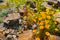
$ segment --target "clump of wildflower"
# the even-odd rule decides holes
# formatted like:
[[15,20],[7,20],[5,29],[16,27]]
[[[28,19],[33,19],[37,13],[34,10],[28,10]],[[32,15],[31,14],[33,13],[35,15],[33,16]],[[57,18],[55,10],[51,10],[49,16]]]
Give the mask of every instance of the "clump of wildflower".
[[50,33],[49,32],[45,32],[45,35],[50,36]]
[[40,26],[40,29],[44,29],[44,26]]

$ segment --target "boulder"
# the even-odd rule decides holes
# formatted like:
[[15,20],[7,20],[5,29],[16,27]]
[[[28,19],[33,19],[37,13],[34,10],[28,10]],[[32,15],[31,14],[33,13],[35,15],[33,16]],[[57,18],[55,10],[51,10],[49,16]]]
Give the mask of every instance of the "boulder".
[[24,31],[22,34],[18,34],[19,37],[18,40],[35,40],[33,38],[33,34],[32,30],[26,30],[28,31]]
[[6,18],[5,17],[3,21],[4,25],[3,27],[14,29],[17,29],[19,26],[19,22],[20,14],[18,13],[10,13],[12,14],[8,14],[8,16]]
[[12,13],[7,15],[9,16],[7,17],[2,21],[7,23],[9,21],[7,20],[12,20],[19,19],[20,18],[20,14],[18,13]]
[[9,29],[17,29],[19,26],[19,20],[17,19],[15,20],[9,20],[9,23],[5,23],[4,21],[4,27],[8,28]]

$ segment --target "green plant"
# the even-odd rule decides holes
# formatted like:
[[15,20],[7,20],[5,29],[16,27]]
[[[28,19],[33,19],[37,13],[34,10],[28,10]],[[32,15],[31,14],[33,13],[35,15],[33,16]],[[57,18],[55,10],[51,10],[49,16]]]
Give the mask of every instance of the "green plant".
[[0,17],[0,23],[3,22],[3,18]]

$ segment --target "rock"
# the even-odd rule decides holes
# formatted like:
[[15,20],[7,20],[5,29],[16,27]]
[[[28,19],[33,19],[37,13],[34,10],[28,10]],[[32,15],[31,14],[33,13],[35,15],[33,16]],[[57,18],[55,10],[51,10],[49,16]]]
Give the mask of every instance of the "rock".
[[60,2],[58,1],[56,5],[55,3],[55,6],[53,7],[58,8],[60,7]]
[[0,27],[3,27],[4,23],[0,23]]
[[2,1],[4,0],[0,0],[0,3],[4,2]]
[[7,2],[5,1],[7,0],[0,0],[0,4],[1,2],[2,4]]
[[10,29],[17,29],[19,26],[19,20],[17,19],[15,20],[9,20],[9,23],[5,23],[4,21],[4,27],[8,28],[8,29],[12,28]]
[[60,12],[57,12],[59,13],[52,15],[54,16],[54,20],[60,23]]
[[36,8],[36,3],[34,2],[30,2],[30,7],[34,9]]
[[3,28],[4,27],[5,27],[9,29],[9,28],[16,29],[19,27],[19,22],[20,14],[18,13],[12,13],[8,14],[8,17],[4,18],[3,22],[4,24]]
[[54,17],[59,18],[60,18],[60,12],[56,13],[58,14],[54,14]]
[[[59,8],[60,6],[60,1],[58,0],[47,0],[47,1],[42,3],[41,5],[42,5],[46,8],[53,8],[51,7],[55,8]],[[52,6],[53,5],[55,6]]]
[[4,27],[0,27],[0,32],[2,32],[6,29]]
[[22,5],[18,8],[19,10],[20,15],[23,16],[27,16],[28,12],[27,13],[27,8],[25,7],[28,7],[24,4],[25,5]]
[[54,3],[57,3],[59,1],[57,0],[46,0]]
[[51,35],[49,38],[49,40],[60,40],[60,37],[59,36]]
[[8,20],[12,20],[19,19],[20,18],[20,14],[18,13],[11,13],[13,14],[9,14],[9,16],[4,19],[3,22],[7,22]]
[[60,0],[58,0],[59,1],[60,3]]
[[32,30],[26,30],[28,31],[24,31],[22,34],[18,34],[19,37],[18,40],[35,40],[33,38],[33,34]]
[[0,39],[5,40],[5,38],[4,34],[0,33]]
[[3,32],[5,33],[9,33],[10,34],[14,33],[14,30],[12,29],[8,29]]
[[40,4],[46,8],[52,8],[52,6],[48,5],[47,2],[42,2],[44,3]]
[[6,37],[6,40],[18,40],[16,35],[12,34],[8,34]]

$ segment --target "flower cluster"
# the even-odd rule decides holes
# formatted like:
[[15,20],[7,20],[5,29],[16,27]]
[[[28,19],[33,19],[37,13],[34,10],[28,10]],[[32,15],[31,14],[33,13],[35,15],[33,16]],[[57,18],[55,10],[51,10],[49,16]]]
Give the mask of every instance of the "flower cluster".
[[[53,8],[46,8],[45,10],[43,6],[42,5],[43,8],[41,8],[41,1],[37,1],[36,5],[38,5],[36,7],[38,11],[39,12],[35,13],[34,12],[27,14],[29,15],[28,18],[30,17],[29,21],[30,19],[30,23],[33,22],[31,23],[36,23],[38,25],[36,27],[38,28],[34,29],[33,30],[33,31],[36,35],[36,40],[44,40],[44,37],[47,36],[49,37],[50,35],[56,33],[54,32],[59,32],[59,28],[57,26],[57,22],[58,21],[54,20],[54,16],[52,15],[57,14],[58,14],[59,10],[59,9],[54,10]],[[40,6],[39,7],[39,5],[40,5]],[[39,10],[39,8],[40,8],[40,9]],[[43,10],[42,11],[42,9],[43,9]],[[30,9],[30,11],[31,11],[31,10]]]

